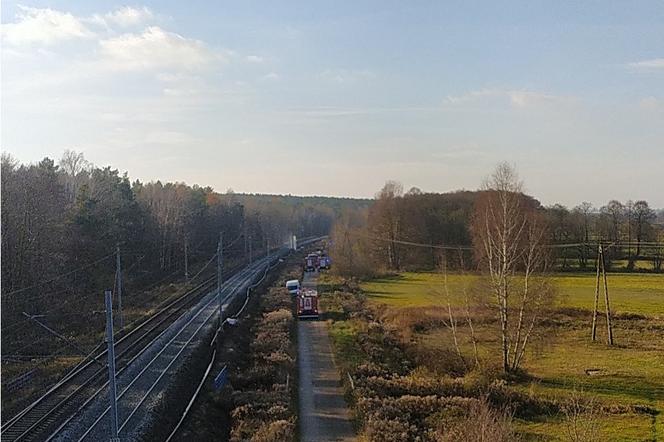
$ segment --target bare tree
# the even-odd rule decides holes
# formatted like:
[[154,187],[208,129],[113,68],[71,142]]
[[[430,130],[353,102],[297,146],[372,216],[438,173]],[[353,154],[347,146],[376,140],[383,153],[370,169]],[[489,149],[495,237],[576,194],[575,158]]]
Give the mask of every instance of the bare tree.
[[93,167],[85,158],[83,152],[76,152],[72,150],[66,150],[59,162],[60,171],[62,172],[62,177],[67,197],[70,203],[74,202],[80,188],[85,182],[88,177],[87,173]]
[[600,209],[600,212],[609,219],[609,225],[608,236],[610,240],[616,242],[620,240],[621,236],[621,228],[623,223],[625,212],[625,208],[623,204],[616,200],[611,200],[608,204]]
[[388,181],[376,196],[376,202],[372,207],[370,213],[370,223],[373,227],[374,233],[378,238],[389,240],[376,245],[380,251],[384,245],[388,268],[394,270],[399,270],[401,265],[401,253],[399,244],[395,241],[399,240],[402,227],[401,198],[403,194],[403,188],[401,184],[395,181]]
[[650,221],[655,218],[655,212],[651,209],[646,201],[641,200],[635,202],[632,207],[632,220],[634,224],[635,232],[635,236],[637,244],[636,252],[636,256],[640,256],[641,244],[648,230]]
[[585,401],[578,392],[574,391],[568,401],[562,405],[562,410],[565,417],[565,422],[564,432],[566,440],[570,442],[596,442],[601,440],[600,430],[599,411],[593,400]]
[[519,368],[529,342],[542,317],[542,313],[552,296],[552,290],[543,276],[548,264],[544,242],[546,229],[541,215],[532,201],[522,194],[522,185],[513,167],[506,163],[501,163],[485,185],[483,194],[476,203],[476,212],[472,226],[476,256],[488,276],[490,290],[495,297],[497,314],[499,320],[503,368],[506,373],[515,371]]
[[453,312],[451,299],[448,282],[448,275],[446,255],[443,253],[441,257],[441,270],[443,277],[443,282],[444,292],[448,316],[448,320],[443,322],[451,331],[456,352],[463,365],[466,370],[468,369],[468,365],[461,351],[458,338],[457,327],[457,319],[455,313]]
[[588,245],[590,238],[591,225],[590,223],[592,214],[594,209],[591,203],[587,202],[583,202],[571,211],[574,216],[574,220],[576,235],[576,240],[582,244],[579,247],[579,264],[581,268],[587,268],[588,253]]

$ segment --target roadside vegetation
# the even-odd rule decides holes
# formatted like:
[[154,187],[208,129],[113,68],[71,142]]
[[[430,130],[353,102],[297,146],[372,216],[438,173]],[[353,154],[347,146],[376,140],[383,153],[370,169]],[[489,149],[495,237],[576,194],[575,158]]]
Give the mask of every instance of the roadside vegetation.
[[[664,228],[644,202],[621,204],[614,200],[598,211],[584,203],[571,212],[562,206],[542,207],[537,200],[524,194],[516,173],[509,165],[501,164],[480,191],[440,195],[424,194],[413,188],[404,195],[398,183],[388,182],[365,218],[349,215],[339,221],[332,233],[334,273],[324,279],[323,307],[329,320],[337,354],[345,373],[347,393],[362,435],[369,440],[446,440],[467,440],[652,441],[664,436],[664,278],[659,264]],[[613,345],[607,343],[607,325],[602,295],[596,342],[590,339],[596,283],[597,243],[603,244],[611,306]],[[482,439],[472,431],[479,429],[493,435]]]
[[278,286],[270,288],[261,303],[262,316],[251,329],[252,338],[249,350],[249,361],[231,380],[233,386],[230,441],[277,442],[293,441],[296,431],[296,406],[293,402],[291,392],[296,386],[296,363],[297,349],[295,345],[296,332],[291,297],[284,287],[285,280],[280,280]]
[[[225,327],[223,337],[217,348],[216,362],[210,376],[178,434],[175,440],[207,440],[224,441],[283,442],[297,440],[297,365],[296,325],[292,312],[292,300],[284,286],[286,280],[301,278],[301,254],[295,254],[287,258],[283,269],[252,295],[245,311],[237,324]],[[214,390],[211,380],[225,365],[228,371],[228,381],[220,390]]]
[[[358,284],[328,275],[321,282],[323,307],[331,324],[330,328],[338,360],[342,367],[348,396],[362,433],[370,440],[392,440],[379,434],[388,427],[406,436],[394,440],[414,440],[418,436],[428,440],[441,440],[436,428],[452,431],[450,426],[436,427],[435,413],[447,414],[450,402],[455,404],[456,416],[465,419],[485,406],[497,414],[496,422],[514,433],[508,440],[541,440],[650,441],[662,434],[661,414],[664,409],[664,323],[662,318],[645,315],[618,314],[615,325],[616,346],[610,347],[601,342],[590,343],[590,311],[567,307],[561,301],[544,330],[553,336],[539,341],[524,361],[522,376],[505,377],[501,372],[501,362],[494,349],[500,345],[495,336],[496,320],[475,316],[480,366],[473,365],[473,344],[468,327],[459,323],[457,334],[463,359],[457,354],[442,293],[434,294],[441,284],[440,275],[422,274],[422,279],[410,278]],[[405,408],[416,406],[424,398],[430,402],[421,415],[413,414]],[[410,289],[409,303],[383,295]],[[395,410],[395,416],[373,415],[373,409],[382,413],[387,409]],[[347,373],[352,376],[355,389],[351,388]],[[423,279],[428,280],[430,289],[425,291]]]

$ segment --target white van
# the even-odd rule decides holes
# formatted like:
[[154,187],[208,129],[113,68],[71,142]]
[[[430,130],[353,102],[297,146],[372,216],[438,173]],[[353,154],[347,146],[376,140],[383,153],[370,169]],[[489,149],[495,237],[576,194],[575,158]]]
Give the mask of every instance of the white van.
[[300,288],[300,284],[299,280],[288,280],[286,283],[286,287],[291,295],[292,294],[298,295]]

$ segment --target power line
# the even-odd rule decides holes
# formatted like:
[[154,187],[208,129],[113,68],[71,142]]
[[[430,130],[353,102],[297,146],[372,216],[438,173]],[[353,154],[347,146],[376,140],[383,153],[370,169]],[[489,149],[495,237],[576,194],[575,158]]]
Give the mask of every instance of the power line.
[[95,265],[115,255],[115,251],[91,263],[63,274],[57,276],[49,280],[27,287],[22,288],[2,295],[9,296],[28,290],[33,289],[52,282],[82,270],[86,269]]
[[[454,245],[432,244],[421,243],[409,241],[385,238],[369,235],[362,234],[357,232],[346,231],[351,235],[373,240],[420,247],[444,250],[473,250],[473,246],[463,245]],[[597,246],[596,244],[582,242],[580,243],[550,244],[544,244],[543,246],[551,249],[564,248],[573,248],[584,247],[593,248]],[[606,247],[611,247],[622,244],[614,242],[609,243],[604,241],[603,246]]]

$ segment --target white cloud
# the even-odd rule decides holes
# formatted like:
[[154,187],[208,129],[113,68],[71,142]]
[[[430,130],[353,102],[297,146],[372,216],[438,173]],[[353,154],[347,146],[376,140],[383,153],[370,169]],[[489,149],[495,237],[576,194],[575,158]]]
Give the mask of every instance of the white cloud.
[[139,25],[149,21],[155,16],[148,7],[136,8],[125,6],[121,8],[103,15],[95,14],[91,20],[95,23],[107,26],[114,25],[122,27],[127,27]]
[[662,105],[662,101],[652,96],[648,97],[645,97],[639,101],[639,106],[641,109],[648,110],[656,110]]
[[125,34],[112,38],[100,41],[101,52],[105,62],[112,68],[120,70],[138,70],[165,69],[172,68],[186,70],[195,70],[204,66],[220,56],[215,54],[200,41],[186,38],[178,34],[165,31],[157,26],[150,26],[142,34]]
[[270,72],[262,77],[263,80],[274,81],[280,79],[280,75],[274,72]]
[[641,72],[664,71],[664,58],[657,58],[653,59],[645,60],[630,63],[627,65],[631,70]]
[[3,40],[11,45],[32,44],[38,44],[51,45],[64,40],[90,37],[94,35],[83,23],[80,19],[69,13],[53,10],[48,8],[42,9],[18,5],[19,11],[16,16],[15,22],[2,25]]
[[569,102],[574,100],[574,98],[526,90],[485,89],[481,89],[458,96],[448,96],[446,102],[454,105],[484,100],[486,99],[505,100],[513,107],[519,108],[530,107],[542,104],[547,104]]
[[262,63],[264,60],[264,58],[260,56],[254,55],[249,55],[245,58],[247,62],[254,63]]
[[329,81],[340,84],[350,84],[358,82],[358,81],[371,80],[375,78],[375,74],[369,70],[363,69],[330,69],[323,71],[319,77],[326,81]]

